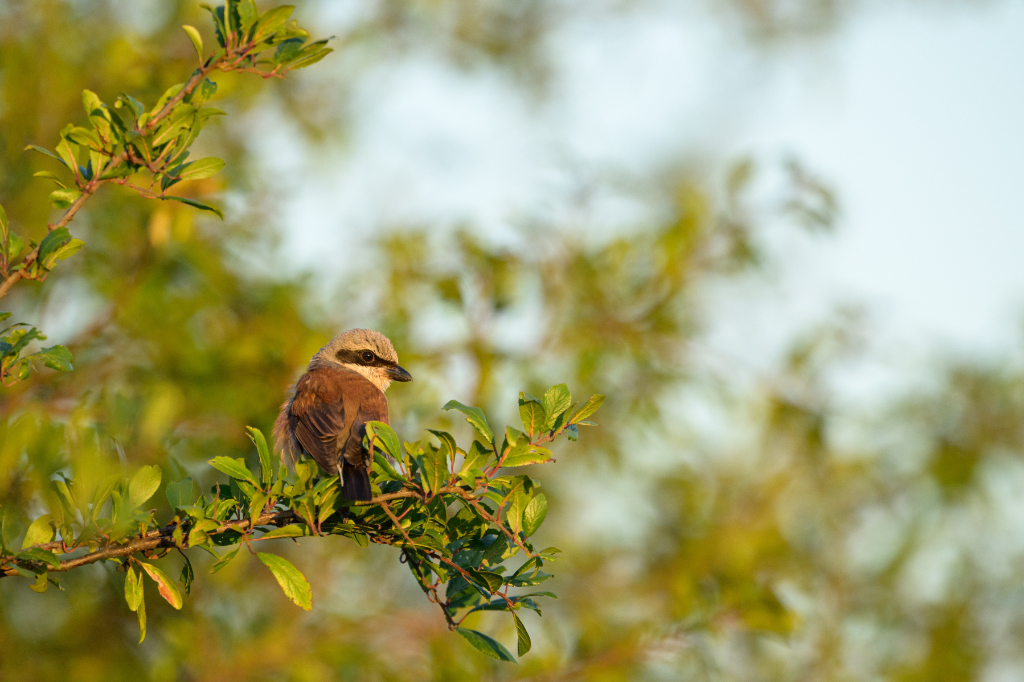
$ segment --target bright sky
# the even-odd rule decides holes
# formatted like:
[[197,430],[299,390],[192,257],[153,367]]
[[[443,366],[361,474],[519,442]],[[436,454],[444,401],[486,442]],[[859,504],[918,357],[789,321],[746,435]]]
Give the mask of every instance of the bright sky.
[[[840,230],[834,237],[777,239],[783,271],[775,287],[755,294],[759,312],[727,323],[721,339],[743,354],[754,337],[769,351],[840,302],[866,302],[876,335],[901,353],[946,350],[981,354],[1011,346],[1024,305],[1024,53],[1024,4],[998,2],[962,7],[876,7],[852,21],[825,43],[766,54],[738,47],[712,21],[676,8],[644,9],[629,15],[592,13],[571,18],[552,37],[549,49],[555,64],[550,100],[532,102],[497,69],[457,70],[424,51],[384,63],[354,84],[355,125],[344,153],[331,149],[311,171],[300,157],[293,160],[294,193],[288,208],[296,227],[286,247],[297,264],[324,263],[324,252],[343,260],[359,253],[350,247],[384,223],[471,221],[500,234],[519,218],[565,207],[575,186],[573,180],[617,167],[644,174],[681,152],[728,160],[751,153],[766,168],[793,154],[836,188],[842,207]],[[633,205],[609,197],[597,214],[613,227],[636,216]],[[288,163],[276,151],[267,163]]]
[[799,68],[780,70],[765,112],[730,148],[770,154],[790,150],[829,180],[839,192],[844,214],[838,235],[804,251],[790,272],[786,287],[794,314],[802,316],[834,300],[860,300],[868,303],[881,327],[903,344],[934,344],[964,352],[984,352],[1007,347],[1014,340],[1024,308],[1024,52],[1024,4],[1004,3],[988,8],[939,11],[879,10],[851,24],[836,43],[832,61],[813,74]]

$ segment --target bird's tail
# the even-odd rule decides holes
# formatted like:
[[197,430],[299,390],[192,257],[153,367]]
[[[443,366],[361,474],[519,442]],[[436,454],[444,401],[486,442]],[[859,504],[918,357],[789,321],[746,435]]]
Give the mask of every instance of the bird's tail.
[[368,471],[353,466],[343,461],[340,472],[342,487],[342,496],[345,500],[352,501],[371,501],[372,495]]

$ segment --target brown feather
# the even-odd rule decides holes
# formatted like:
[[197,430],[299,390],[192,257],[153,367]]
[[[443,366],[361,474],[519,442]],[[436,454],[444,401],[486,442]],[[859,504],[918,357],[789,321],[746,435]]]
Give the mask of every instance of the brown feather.
[[294,459],[301,451],[312,457],[326,473],[337,476],[339,464],[342,468],[343,498],[350,500],[370,500],[369,472],[372,466],[372,458],[362,445],[366,423],[370,421],[388,422],[387,398],[380,389],[360,374],[338,366],[319,366],[305,373],[296,384],[294,394],[283,406],[274,428],[275,439],[283,454]]

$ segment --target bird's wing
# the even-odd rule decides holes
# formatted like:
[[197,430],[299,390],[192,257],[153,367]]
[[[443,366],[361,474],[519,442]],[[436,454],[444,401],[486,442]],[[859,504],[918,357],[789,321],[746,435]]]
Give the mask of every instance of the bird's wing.
[[345,396],[359,391],[353,389],[353,378],[368,383],[360,376],[350,371],[330,368],[318,368],[305,373],[297,383],[295,395],[290,403],[288,418],[292,433],[305,452],[309,455],[329,474],[336,474],[341,447],[348,439],[351,423],[356,415],[356,410],[346,410],[346,405],[351,403]]
[[368,470],[372,464],[369,459],[370,455],[363,447],[362,442],[365,435],[365,424],[371,421],[378,421],[389,424],[387,400],[385,394],[367,380],[365,387],[356,394],[350,397],[346,395],[345,401],[354,417],[345,446],[344,457],[349,464]]

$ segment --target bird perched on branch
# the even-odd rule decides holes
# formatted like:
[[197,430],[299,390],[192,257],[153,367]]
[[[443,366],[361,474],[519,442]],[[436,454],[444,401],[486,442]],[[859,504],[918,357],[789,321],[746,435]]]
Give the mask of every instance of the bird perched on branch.
[[393,381],[412,381],[411,375],[399,365],[397,355],[390,340],[375,330],[353,329],[338,335],[313,356],[306,371],[295,384],[294,393],[283,405],[274,427],[275,442],[282,453],[294,462],[301,452],[310,455],[327,474],[339,475],[344,500],[366,501],[372,498],[369,476],[373,456],[362,447],[366,423],[372,421],[388,422],[388,406],[384,393]]

